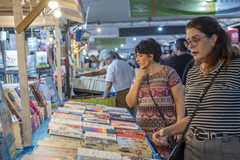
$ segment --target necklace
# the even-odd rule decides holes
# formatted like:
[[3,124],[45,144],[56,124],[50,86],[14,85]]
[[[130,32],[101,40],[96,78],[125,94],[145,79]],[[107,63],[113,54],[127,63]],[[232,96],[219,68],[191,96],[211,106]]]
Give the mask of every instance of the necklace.
[[[223,59],[217,66],[214,70],[213,70],[208,73],[212,73],[219,69],[220,66],[224,63],[225,59]],[[199,66],[201,73],[206,73],[202,68],[202,66],[200,64]]]

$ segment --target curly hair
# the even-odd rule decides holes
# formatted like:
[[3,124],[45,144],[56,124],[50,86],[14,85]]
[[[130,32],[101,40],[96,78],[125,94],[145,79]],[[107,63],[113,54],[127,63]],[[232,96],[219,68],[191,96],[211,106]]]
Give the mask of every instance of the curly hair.
[[157,63],[158,63],[162,54],[161,45],[155,40],[151,38],[148,38],[150,39],[140,41],[136,47],[135,48],[135,53],[144,54],[148,55],[148,57],[151,53],[153,56],[153,60]]

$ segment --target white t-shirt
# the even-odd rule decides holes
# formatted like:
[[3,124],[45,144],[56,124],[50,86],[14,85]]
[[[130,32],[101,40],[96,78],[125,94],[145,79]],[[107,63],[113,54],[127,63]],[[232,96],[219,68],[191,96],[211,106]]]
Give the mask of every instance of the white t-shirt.
[[114,83],[113,84],[113,87],[115,91],[116,92],[124,90],[130,88],[131,86],[132,81],[134,77],[133,73],[132,73],[130,65],[125,61],[117,59],[114,59],[110,65],[109,64],[108,68],[105,81]]

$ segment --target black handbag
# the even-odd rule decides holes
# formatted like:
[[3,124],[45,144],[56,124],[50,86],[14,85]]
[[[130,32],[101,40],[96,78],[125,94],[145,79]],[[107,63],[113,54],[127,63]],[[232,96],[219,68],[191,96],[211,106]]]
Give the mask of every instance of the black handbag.
[[178,142],[174,149],[172,151],[168,159],[166,160],[184,160],[184,156],[185,142],[184,137],[186,133],[187,132],[191,122],[195,115],[203,98],[206,94],[209,89],[214,82],[215,79],[219,73],[222,69],[225,63],[223,63],[220,67],[218,71],[216,73],[214,77],[212,77],[209,83],[204,89],[201,95],[198,103],[193,113],[190,117],[187,125],[186,128],[185,128],[181,138]]
[[[147,81],[148,85],[149,93],[153,101],[161,116],[164,122],[166,127],[172,125],[167,121],[166,120],[158,105],[154,99],[150,91],[150,88],[149,79],[147,76]],[[168,143],[170,148],[173,149],[176,145],[177,144],[175,138],[174,140],[174,136],[170,136],[169,138],[168,136]]]

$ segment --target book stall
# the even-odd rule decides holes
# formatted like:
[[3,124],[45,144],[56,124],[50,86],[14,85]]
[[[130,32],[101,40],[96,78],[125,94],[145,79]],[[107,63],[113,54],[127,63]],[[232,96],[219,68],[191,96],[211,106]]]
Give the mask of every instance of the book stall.
[[[0,89],[1,87],[0,96],[0,148],[0,159],[8,160],[15,159],[20,152],[34,148],[32,137],[38,128],[51,116],[53,111],[61,105],[62,101],[65,97],[62,86],[68,86],[65,81],[69,82],[69,74],[67,66],[69,58],[68,51],[68,38],[65,39],[65,48],[61,51],[63,40],[61,33],[60,27],[65,26],[67,38],[68,37],[69,21],[73,22],[84,23],[85,16],[81,9],[81,1],[68,0],[67,2],[63,1],[58,2],[56,7],[52,8],[49,0],[3,0],[0,6],[2,8],[7,8],[7,12],[0,10],[0,22],[1,26],[0,37]],[[47,82],[47,76],[50,76],[50,81]],[[58,90],[51,88],[57,86]],[[66,69],[61,67],[66,65]],[[64,74],[61,73],[64,69]]]
[[46,137],[42,140],[38,141],[36,150],[33,151],[31,155],[26,154],[23,159],[52,158],[82,159],[87,159],[128,160],[141,160],[160,159],[145,136],[145,132],[141,130],[139,126],[128,110],[124,108],[119,108],[96,104],[71,101],[66,101],[63,107],[60,107],[54,112],[48,125],[48,129],[49,137]]

